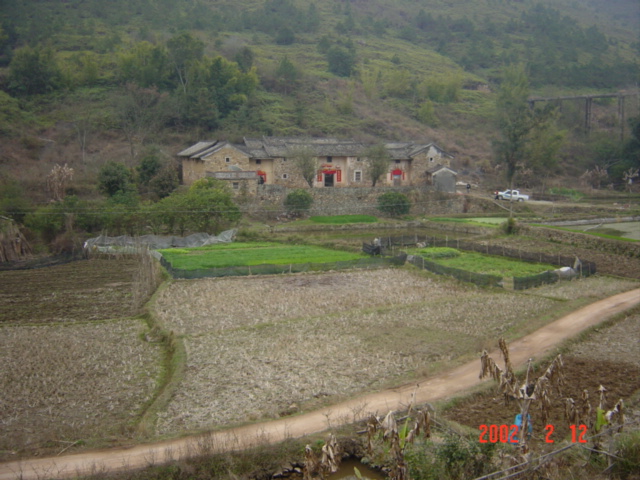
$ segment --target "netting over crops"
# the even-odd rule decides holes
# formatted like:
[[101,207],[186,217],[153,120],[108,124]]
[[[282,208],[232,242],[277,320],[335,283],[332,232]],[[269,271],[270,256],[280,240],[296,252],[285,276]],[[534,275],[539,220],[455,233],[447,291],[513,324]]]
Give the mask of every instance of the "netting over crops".
[[133,237],[125,235],[116,237],[100,236],[89,239],[84,243],[84,248],[91,251],[110,252],[116,251],[121,253],[129,249],[134,249],[142,245],[151,249],[182,248],[197,247],[222,243],[231,243],[235,237],[237,230],[232,229],[223,232],[216,236],[205,233],[196,233],[185,237],[152,235],[146,235]]

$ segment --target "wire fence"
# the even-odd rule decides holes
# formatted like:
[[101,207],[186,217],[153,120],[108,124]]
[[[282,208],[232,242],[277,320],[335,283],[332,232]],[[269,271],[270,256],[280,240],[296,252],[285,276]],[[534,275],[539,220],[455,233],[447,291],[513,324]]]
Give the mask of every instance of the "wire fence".
[[442,238],[415,235],[396,237],[388,237],[380,239],[385,248],[390,248],[414,245],[437,247],[448,247],[490,255],[511,258],[532,263],[541,263],[553,265],[560,267],[569,267],[566,271],[561,271],[550,270],[534,275],[519,277],[504,277],[471,272],[446,266],[427,260],[420,256],[410,256],[408,261],[414,265],[440,275],[447,275],[452,276],[462,281],[473,283],[480,286],[497,286],[522,290],[557,282],[563,278],[587,277],[595,274],[597,270],[594,262],[580,260],[575,257],[571,257],[540,252],[532,252],[518,248],[506,247],[502,245],[492,245],[488,242],[477,242],[466,240]]
[[410,246],[420,245],[432,247],[448,247],[490,255],[507,257],[532,263],[545,263],[561,267],[568,266],[574,267],[579,271],[581,276],[589,276],[596,273],[596,263],[580,259],[576,266],[577,257],[572,257],[541,252],[534,252],[522,249],[497,244],[493,245],[489,242],[480,242],[467,240],[443,238],[415,234],[417,235],[405,235],[394,237],[386,237],[380,238],[382,245],[387,248],[402,246]]
[[428,260],[423,257],[410,255],[407,260],[407,261],[413,265],[439,275],[445,275],[454,277],[461,281],[473,283],[480,286],[489,287],[497,287],[502,286],[503,277],[501,276],[476,273],[460,269],[445,266]]
[[268,275],[281,274],[315,272],[323,272],[350,269],[365,269],[384,268],[392,266],[401,266],[405,264],[407,256],[403,255],[389,257],[380,256],[353,260],[327,263],[278,264],[266,264],[250,266],[236,266],[200,269],[182,269],[174,268],[164,257],[160,257],[160,261],[167,271],[173,278],[186,279],[191,279],[236,276]]

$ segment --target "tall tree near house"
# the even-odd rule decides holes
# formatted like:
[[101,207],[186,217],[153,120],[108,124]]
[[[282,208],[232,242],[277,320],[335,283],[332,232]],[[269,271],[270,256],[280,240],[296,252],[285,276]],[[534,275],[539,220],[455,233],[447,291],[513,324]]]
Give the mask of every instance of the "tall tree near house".
[[365,155],[367,159],[368,173],[371,179],[373,188],[375,187],[379,180],[388,172],[391,159],[390,155],[386,148],[382,143],[368,148],[365,152]]
[[552,108],[541,112],[534,117],[534,126],[529,138],[529,143],[526,148],[525,157],[532,172],[539,178],[546,178],[550,176],[558,163],[558,153],[564,141],[567,132],[559,129],[557,125],[558,113],[557,108]]
[[77,139],[81,152],[82,159],[82,163],[86,163],[86,155],[87,147],[89,143],[90,139],[95,127],[93,119],[88,115],[84,115],[78,117],[76,121],[73,123],[74,129],[77,135]]
[[498,130],[498,137],[494,142],[496,157],[497,161],[505,166],[505,176],[509,188],[513,188],[513,180],[519,166],[524,161],[528,139],[533,127],[533,113],[527,101],[529,96],[529,82],[523,66],[511,66],[505,70],[496,101],[496,126]]
[[183,90],[183,94],[187,94],[187,88],[191,78],[192,71],[195,66],[203,57],[204,47],[204,43],[188,33],[182,33],[170,39],[167,43],[168,54],[170,63],[172,64],[178,78],[179,83]]
[[313,183],[318,169],[318,164],[316,156],[311,148],[303,146],[298,146],[290,149],[289,154],[299,172],[309,186],[309,187],[313,187]]
[[117,115],[121,128],[125,135],[130,145],[130,153],[132,158],[136,158],[136,151],[135,147],[136,143],[143,144],[147,138],[156,132],[166,118],[168,113],[165,107],[168,96],[159,92],[154,88],[141,88],[129,83],[126,94],[118,100],[116,106]]

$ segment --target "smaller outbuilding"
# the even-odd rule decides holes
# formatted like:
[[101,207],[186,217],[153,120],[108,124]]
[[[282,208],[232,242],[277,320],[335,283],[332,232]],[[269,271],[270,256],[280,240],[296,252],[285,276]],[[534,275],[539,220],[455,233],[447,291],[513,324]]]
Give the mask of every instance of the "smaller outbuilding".
[[446,166],[441,165],[437,165],[431,168],[426,171],[427,183],[433,186],[436,191],[451,193],[455,193],[456,191],[457,172]]

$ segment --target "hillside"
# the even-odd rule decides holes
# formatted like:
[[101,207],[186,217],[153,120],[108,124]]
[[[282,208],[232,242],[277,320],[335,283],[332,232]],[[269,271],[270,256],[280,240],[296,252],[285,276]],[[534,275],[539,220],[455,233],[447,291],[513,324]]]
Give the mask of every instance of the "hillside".
[[[468,178],[480,183],[487,177],[491,185],[499,181],[492,156],[494,94],[505,64],[527,63],[532,95],[552,96],[616,92],[635,88],[639,76],[640,26],[639,9],[636,0],[557,0],[399,1],[321,0],[309,4],[291,0],[188,1],[184,0],[66,0],[26,0],[0,6],[0,136],[0,173],[5,183],[17,181],[36,202],[45,202],[44,179],[55,163],[69,163],[75,170],[73,193],[89,198],[96,195],[96,172],[108,161],[123,162],[132,167],[151,154],[167,163],[183,146],[205,137],[237,140],[246,135],[301,135],[351,137],[370,141],[395,140],[434,141],[456,156],[456,166]],[[555,173],[561,183],[605,161],[611,149],[619,146],[621,127],[614,98],[594,102],[592,135],[585,137],[583,103],[564,102],[559,127],[569,131]],[[625,118],[638,114],[638,96],[626,99]]]

